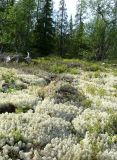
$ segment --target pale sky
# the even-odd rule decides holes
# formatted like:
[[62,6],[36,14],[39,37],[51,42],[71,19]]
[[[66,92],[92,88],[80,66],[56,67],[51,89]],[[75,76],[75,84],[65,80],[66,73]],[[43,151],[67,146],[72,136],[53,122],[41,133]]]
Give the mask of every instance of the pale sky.
[[[68,16],[70,17],[71,13],[72,14],[74,18],[76,11],[76,4],[77,0],[65,0],[67,9]],[[58,8],[60,0],[54,0],[55,5],[54,6],[57,11],[58,9]]]

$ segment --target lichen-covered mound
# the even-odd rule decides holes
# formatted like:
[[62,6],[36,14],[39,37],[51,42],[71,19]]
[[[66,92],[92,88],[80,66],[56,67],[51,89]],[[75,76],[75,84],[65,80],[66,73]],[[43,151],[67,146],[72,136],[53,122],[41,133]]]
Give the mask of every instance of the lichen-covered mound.
[[66,74],[56,75],[52,75],[49,73],[43,73],[46,75],[38,74],[30,74],[13,69],[1,68],[0,69],[0,160],[117,160],[117,76],[110,71],[106,73],[101,72],[92,72],[82,71],[81,73],[74,75]]
[[[45,114],[27,113],[28,114],[5,114],[0,116],[0,122],[1,120],[0,129],[1,137],[0,141],[1,153],[2,156],[6,156],[10,158],[21,158],[23,154],[24,155],[24,159],[27,158],[25,155],[28,151],[33,157],[33,151],[31,150],[35,150],[35,148],[39,150],[44,148],[51,140],[57,137],[63,139],[69,136],[70,134],[70,123],[60,118],[52,118],[49,116]],[[22,150],[21,151],[21,153],[17,153],[15,156],[15,150],[18,151]]]

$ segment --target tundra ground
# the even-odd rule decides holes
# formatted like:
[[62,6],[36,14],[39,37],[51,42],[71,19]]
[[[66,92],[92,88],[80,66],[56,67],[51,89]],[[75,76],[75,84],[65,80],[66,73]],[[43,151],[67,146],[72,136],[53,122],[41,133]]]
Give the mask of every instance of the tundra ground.
[[117,68],[116,64],[96,63],[98,64],[79,60],[58,59],[54,58],[42,58],[37,60],[33,60],[30,65],[24,64],[9,64],[6,66],[1,63],[0,72],[0,146],[0,160],[75,160],[117,160]]

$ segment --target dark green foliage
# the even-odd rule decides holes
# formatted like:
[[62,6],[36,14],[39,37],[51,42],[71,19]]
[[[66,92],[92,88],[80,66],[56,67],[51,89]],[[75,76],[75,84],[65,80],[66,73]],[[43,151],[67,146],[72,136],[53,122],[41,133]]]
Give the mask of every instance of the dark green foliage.
[[[43,7],[38,20],[36,25],[35,32],[34,30],[36,45],[35,43],[37,50],[37,52],[41,54],[41,57],[42,56],[46,56],[53,52],[54,44],[54,30],[53,26],[52,11],[53,13],[52,4],[52,0],[46,0],[46,1]],[[36,55],[39,56],[40,56],[40,55]]]
[[15,8],[16,16],[15,37],[15,47],[16,47],[18,51],[24,52],[29,51],[31,47],[32,31],[34,28],[33,23],[35,15],[34,16],[35,2],[34,0],[20,0],[20,2],[19,0],[17,4],[16,2]]
[[32,53],[31,56],[34,57],[53,55],[58,55],[62,57],[69,58],[77,58],[91,60],[102,61],[106,59],[111,59],[109,60],[117,59],[117,5],[117,1],[115,0],[107,0],[105,4],[105,0],[89,0],[91,1],[83,0],[77,0],[76,17],[71,16],[68,23],[67,9],[65,4],[65,0],[60,0],[59,9],[53,13],[53,0],[37,0],[39,1],[31,0],[1,0],[0,3],[0,53],[7,52],[12,53],[16,52],[25,54],[28,50]]
[[59,54],[62,58],[64,56],[67,49],[68,32],[68,22],[67,18],[68,18],[67,14],[67,10],[65,2],[65,0],[60,0],[60,5],[59,3],[60,7],[59,8],[57,18],[58,16],[57,22],[57,26],[56,30],[57,34],[56,33],[57,39],[56,39],[58,42],[58,46],[56,46],[58,49]]

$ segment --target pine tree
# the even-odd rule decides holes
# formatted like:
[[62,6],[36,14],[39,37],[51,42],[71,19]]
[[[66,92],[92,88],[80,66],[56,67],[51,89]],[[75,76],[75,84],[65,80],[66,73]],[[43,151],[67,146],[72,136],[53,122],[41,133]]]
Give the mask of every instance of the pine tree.
[[53,50],[54,46],[54,34],[53,21],[52,17],[53,11],[53,7],[52,0],[45,0],[43,4],[43,7],[40,13],[39,17],[35,30],[36,40],[36,44],[37,50],[42,56],[46,56],[50,54]]

